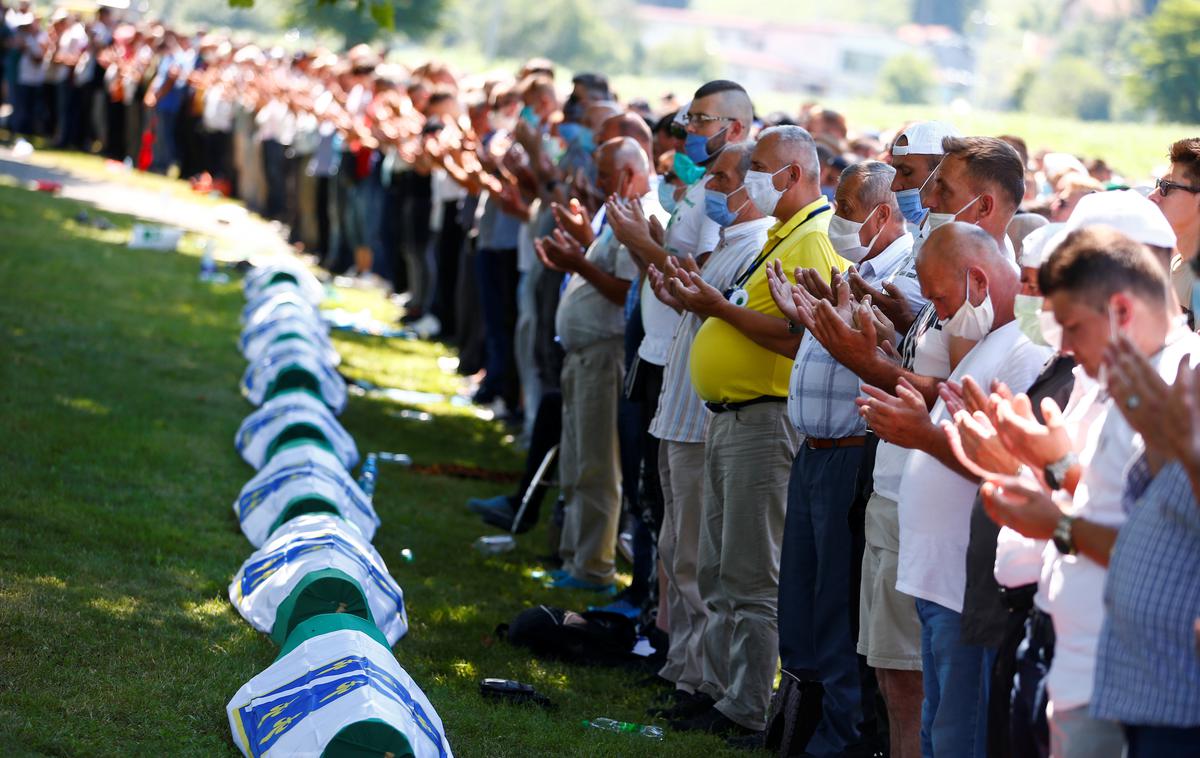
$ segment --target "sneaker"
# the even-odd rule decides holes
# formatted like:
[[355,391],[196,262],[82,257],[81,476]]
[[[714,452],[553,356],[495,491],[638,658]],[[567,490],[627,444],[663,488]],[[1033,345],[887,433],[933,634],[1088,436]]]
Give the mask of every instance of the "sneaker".
[[419,318],[407,324],[408,328],[417,334],[420,339],[430,339],[438,336],[441,332],[441,323],[433,314],[426,313]]
[[470,511],[478,515],[483,516],[486,522],[488,514],[497,517],[507,517],[510,525],[514,515],[511,501],[508,495],[500,495],[490,498],[473,498],[468,500],[467,506]]
[[670,721],[681,721],[693,718],[713,709],[716,700],[701,691],[696,691],[679,699],[674,706],[663,711],[660,715]]
[[686,719],[674,720],[669,723],[675,731],[692,731],[724,736],[737,737],[758,734],[756,730],[749,729],[731,720],[713,706],[699,715]]
[[562,589],[579,590],[593,592],[605,595],[616,595],[616,590],[615,585],[611,583],[607,584],[595,583],[577,579],[569,574],[553,580],[547,584],[547,588],[556,589]]

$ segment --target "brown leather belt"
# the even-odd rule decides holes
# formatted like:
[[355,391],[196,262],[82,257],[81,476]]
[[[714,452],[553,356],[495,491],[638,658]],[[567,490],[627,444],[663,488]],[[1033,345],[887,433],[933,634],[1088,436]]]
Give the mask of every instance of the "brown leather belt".
[[866,435],[860,435],[850,437],[831,439],[806,438],[804,443],[809,449],[818,450],[840,448],[861,447],[865,445],[866,439]]
[[755,405],[766,403],[787,403],[787,397],[771,396],[760,396],[745,401],[721,403],[705,402],[706,407],[715,414],[738,410]]

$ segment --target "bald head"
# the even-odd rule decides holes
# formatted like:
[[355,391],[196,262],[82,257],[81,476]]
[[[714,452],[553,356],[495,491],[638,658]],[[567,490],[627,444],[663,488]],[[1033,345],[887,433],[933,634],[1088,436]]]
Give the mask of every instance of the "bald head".
[[634,138],[618,137],[602,143],[597,149],[595,155],[597,167],[597,186],[606,195],[616,195],[626,198],[640,197],[648,192],[650,165],[647,154]]
[[650,129],[643,118],[635,113],[629,111],[609,117],[604,121],[598,134],[598,142],[605,142],[618,137],[627,137],[636,141],[648,155],[652,154],[652,134]]
[[980,305],[986,297],[991,298],[995,314],[993,329],[1012,321],[1012,301],[1020,286],[1018,274],[1000,251],[994,238],[978,226],[961,222],[952,222],[935,229],[922,246],[915,264],[923,293],[934,305],[940,319],[952,318],[968,296],[974,305]]
[[622,109],[617,103],[610,101],[598,101],[587,106],[582,117],[582,124],[597,133],[602,125],[608,118],[620,114]]

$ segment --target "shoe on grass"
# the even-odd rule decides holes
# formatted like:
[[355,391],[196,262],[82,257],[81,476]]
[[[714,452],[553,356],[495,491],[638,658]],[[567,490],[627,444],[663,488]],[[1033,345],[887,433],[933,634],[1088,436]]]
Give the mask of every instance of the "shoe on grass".
[[675,731],[691,731],[731,737],[738,737],[759,734],[756,730],[745,727],[730,719],[713,706],[700,714],[687,719],[674,720],[669,723]]
[[506,516],[510,525],[514,514],[510,498],[506,495],[499,495],[491,498],[472,498],[468,500],[467,506],[470,511],[485,518],[489,515],[497,516]]
[[[556,589],[566,589],[587,591],[605,595],[616,595],[616,590],[615,585],[610,583],[608,584],[594,583],[578,579],[564,572],[564,575],[551,581],[546,587]],[[551,572],[552,577],[555,572]]]
[[714,710],[715,699],[699,690],[688,695],[681,696],[673,706],[663,710],[660,716],[672,722],[679,721],[685,721],[696,717],[710,710]]

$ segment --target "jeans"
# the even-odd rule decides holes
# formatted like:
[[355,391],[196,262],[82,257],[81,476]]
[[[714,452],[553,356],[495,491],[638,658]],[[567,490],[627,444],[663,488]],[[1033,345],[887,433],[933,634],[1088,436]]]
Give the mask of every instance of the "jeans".
[[948,758],[984,758],[986,754],[987,722],[986,718],[991,670],[996,655],[993,649],[961,643],[961,614],[936,603],[917,598],[916,605],[922,628],[922,651],[924,694],[921,731],[922,753],[926,758],[941,756]]
[[477,402],[488,403],[497,397],[502,397],[509,409],[516,409],[518,402],[518,395],[513,352],[513,336],[516,320],[516,298],[517,276],[515,249],[481,249],[475,259],[479,301],[483,311],[486,375],[475,398]]
[[1200,758],[1200,727],[1180,727],[1125,725],[1125,733],[1127,744],[1126,758],[1155,758],[1159,756],[1169,756],[1173,758]]
[[861,565],[861,553],[853,549],[849,514],[854,501],[857,475],[864,450],[863,446],[813,450],[802,443],[791,469],[787,493],[787,507],[779,574],[778,605],[779,648],[782,668],[806,682],[820,682],[823,691],[821,720],[806,749],[814,756],[839,755],[859,739],[858,726],[862,716],[862,698],[858,660],[851,625],[851,580],[856,564]]

